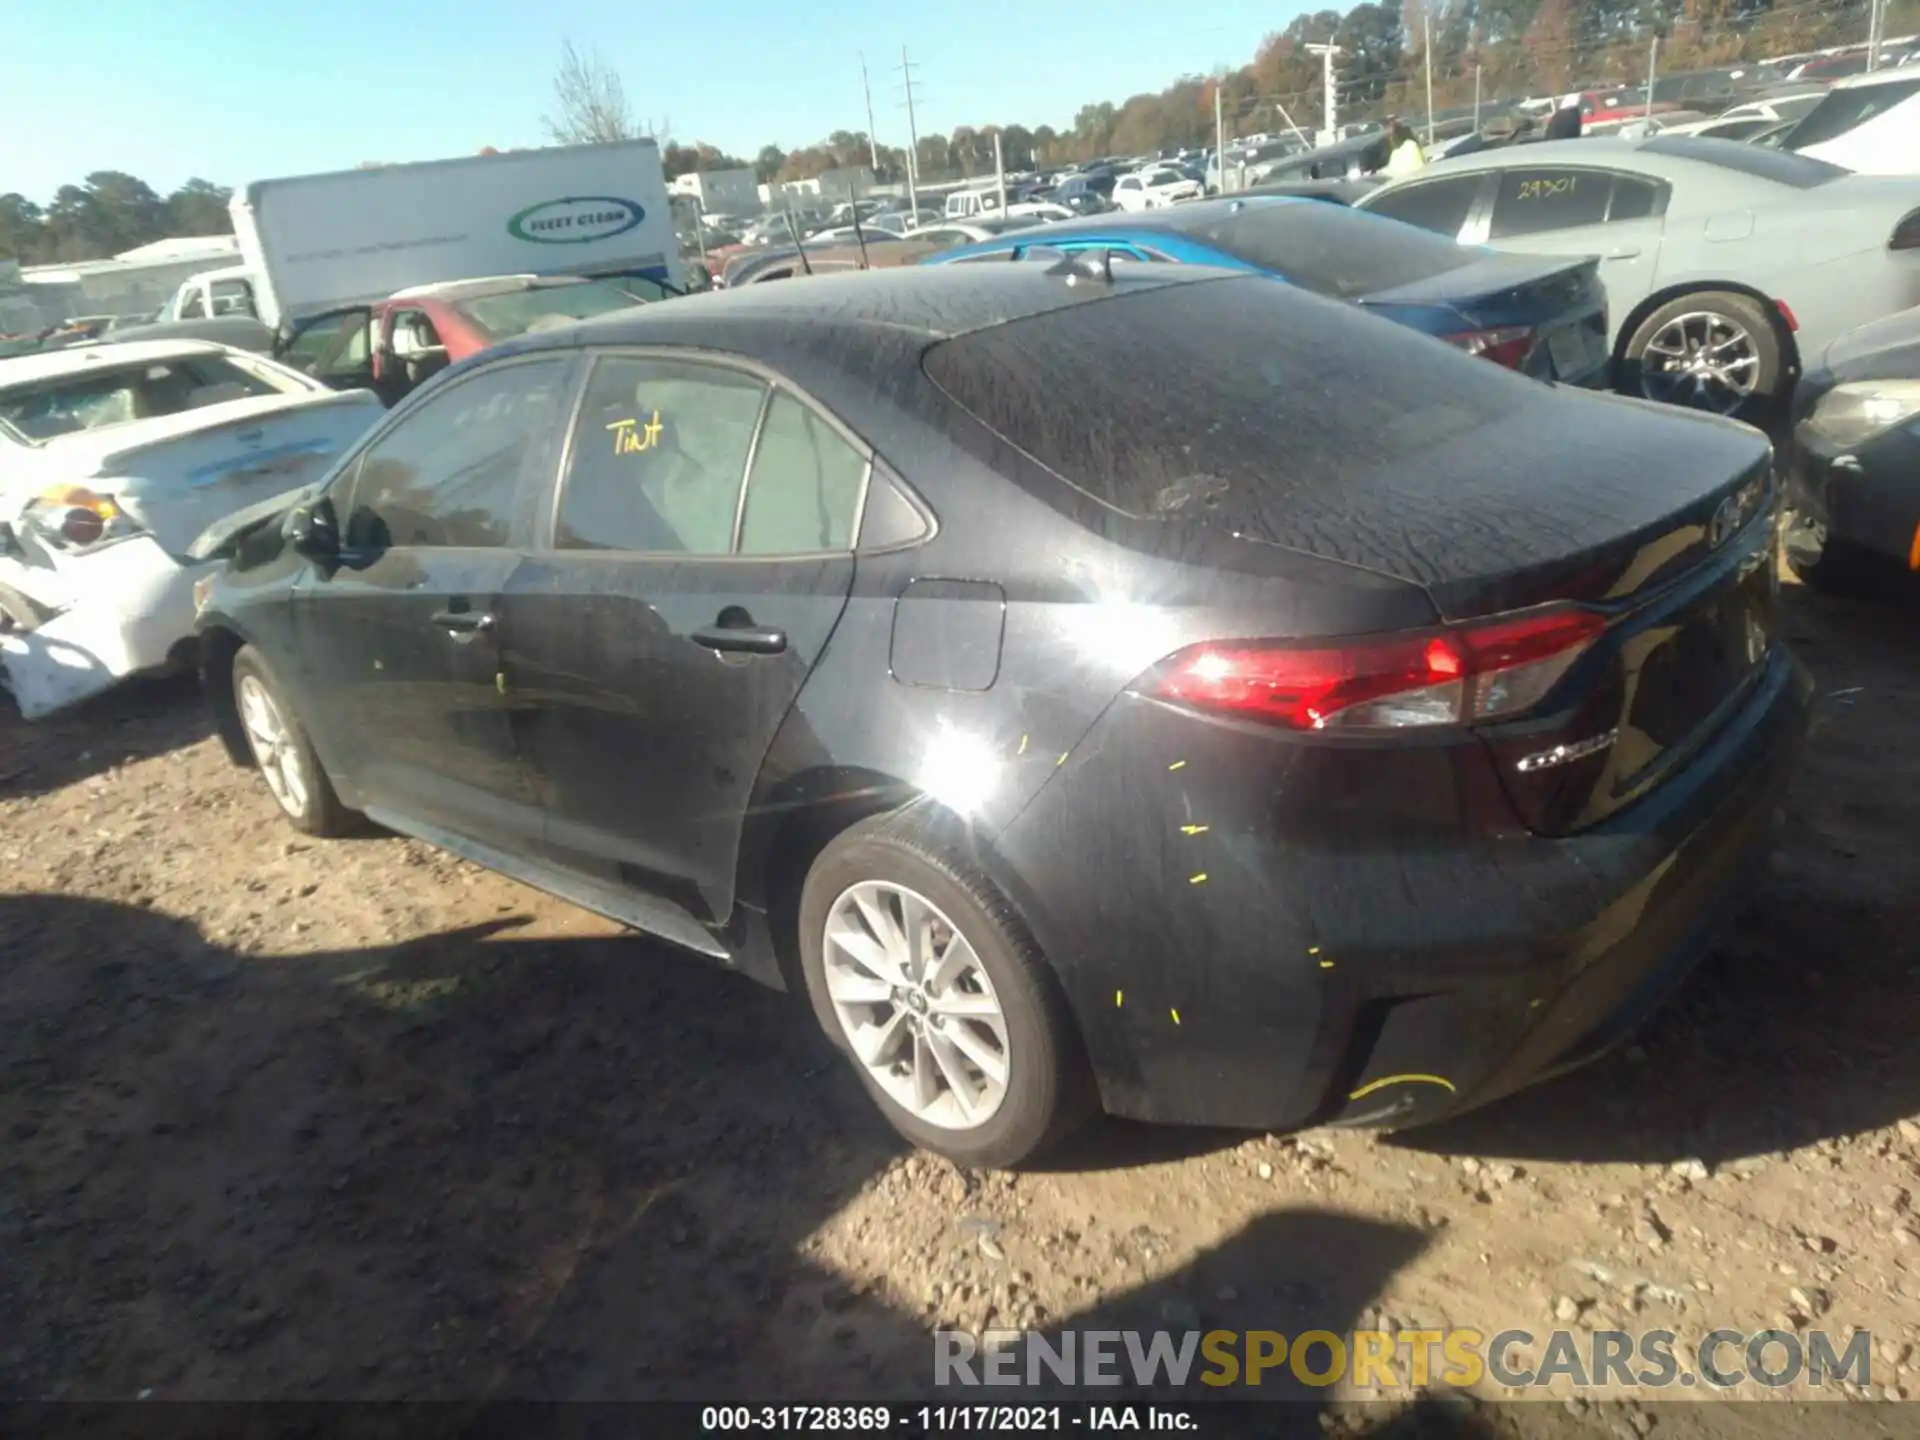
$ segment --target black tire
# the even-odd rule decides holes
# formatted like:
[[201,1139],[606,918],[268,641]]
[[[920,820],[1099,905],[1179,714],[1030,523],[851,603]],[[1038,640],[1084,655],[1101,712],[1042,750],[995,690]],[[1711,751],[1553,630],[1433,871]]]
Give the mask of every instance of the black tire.
[[[1088,1119],[1097,1107],[1081,1043],[1054,974],[1009,904],[985,878],[941,842],[920,809],[911,808],[858,823],[831,841],[813,863],[801,893],[798,922],[803,973],[816,1018],[833,1043],[846,1052],[867,1091],[895,1129],[913,1144],[966,1166],[1010,1169],[1032,1160]],[[1005,1096],[991,1118],[971,1129],[948,1128],[922,1121],[887,1094],[854,1054],[827,990],[824,941],[828,913],[849,887],[864,882],[885,882],[909,888],[933,904],[965,936],[990,981],[1006,1024],[1008,1077]]]
[[1652,311],[1633,332],[1623,349],[1618,386],[1621,393],[1655,399],[1664,399],[1645,384],[1645,366],[1649,345],[1663,328],[1685,315],[1710,314],[1739,327],[1749,338],[1757,361],[1751,394],[1734,408],[1718,412],[1763,427],[1779,410],[1786,387],[1785,347],[1776,320],[1761,303],[1746,295],[1727,291],[1695,291],[1675,298]]
[[270,793],[290,823],[301,832],[325,839],[353,833],[362,826],[358,814],[343,807],[304,729],[288,701],[286,692],[261,654],[251,645],[242,647],[234,657],[231,674],[234,700],[256,767],[262,769],[260,743],[247,724],[247,686],[257,683],[266,693],[281,725],[286,762],[300,767],[302,798],[296,803],[292,793],[267,781]]

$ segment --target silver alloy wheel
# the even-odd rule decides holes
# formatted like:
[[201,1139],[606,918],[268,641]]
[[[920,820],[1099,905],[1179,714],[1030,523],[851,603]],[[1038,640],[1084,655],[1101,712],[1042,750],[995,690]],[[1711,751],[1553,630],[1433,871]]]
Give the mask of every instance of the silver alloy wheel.
[[1757,343],[1745,324],[1719,312],[1702,311],[1683,314],[1667,322],[1652,336],[1639,363],[1642,395],[1653,400],[1729,414],[1754,394],[1761,363]]
[[305,814],[310,791],[301,755],[291,741],[288,728],[271,693],[257,677],[249,674],[241,678],[238,698],[240,714],[254,757],[271,793],[286,813],[298,819]]
[[1006,1020],[989,977],[968,939],[937,906],[910,888],[876,880],[850,886],[832,903],[826,920],[823,949],[824,979],[833,1009],[857,1059],[886,1094],[919,1121],[947,1130],[971,1130],[989,1121],[1005,1100],[1011,1054]]

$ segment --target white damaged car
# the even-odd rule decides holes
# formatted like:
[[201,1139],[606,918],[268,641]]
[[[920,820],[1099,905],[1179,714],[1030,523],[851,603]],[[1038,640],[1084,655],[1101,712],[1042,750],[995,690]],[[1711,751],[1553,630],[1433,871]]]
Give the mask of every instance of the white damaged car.
[[34,719],[110,687],[124,677],[178,662],[189,652],[194,626],[193,581],[214,567],[194,557],[198,537],[235,512],[314,480],[385,411],[371,391],[341,392],[258,355],[203,341],[175,340],[80,347],[0,361],[0,679],[26,718]]

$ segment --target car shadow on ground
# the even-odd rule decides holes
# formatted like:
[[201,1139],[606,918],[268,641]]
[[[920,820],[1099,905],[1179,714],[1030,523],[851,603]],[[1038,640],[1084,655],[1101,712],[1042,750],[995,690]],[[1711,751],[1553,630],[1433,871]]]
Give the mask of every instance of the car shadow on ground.
[[[208,941],[192,924],[109,902],[36,894],[0,897],[0,1298],[27,1322],[0,1339],[0,1396],[459,1400],[905,1398],[932,1396],[932,1345],[918,1298],[850,1283],[810,1254],[812,1237],[904,1154],[846,1068],[791,999],[639,939],[516,939],[509,919],[394,946],[282,955],[241,954]],[[1345,1329],[1424,1240],[1419,1231],[1310,1210],[1272,1214],[1179,1273],[1059,1325]],[[982,1178],[954,1170],[946,1189],[957,1227]]]
[[195,744],[212,732],[211,722],[200,700],[196,680],[188,674],[137,678],[61,712],[28,723],[0,684],[0,801],[50,793],[124,764],[161,755]]
[[1451,1122],[1404,1133],[1394,1143],[1438,1153],[1593,1162],[1672,1162],[1695,1157],[1711,1165],[1883,1127],[1920,1112],[1920,929],[1920,746],[1914,742],[1913,717],[1920,694],[1920,617],[1909,611],[1829,597],[1788,585],[1782,597],[1787,633],[1816,679],[1816,720],[1768,870],[1753,888],[1743,913],[1679,993],[1627,1046],[1585,1069]]

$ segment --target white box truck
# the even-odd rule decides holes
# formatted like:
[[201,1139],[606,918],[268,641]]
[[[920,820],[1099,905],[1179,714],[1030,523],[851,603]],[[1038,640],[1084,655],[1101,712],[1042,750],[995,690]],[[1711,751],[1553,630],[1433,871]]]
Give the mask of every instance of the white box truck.
[[651,139],[549,148],[259,181],[234,196],[230,206],[244,264],[192,276],[156,318],[165,321],[252,312],[270,326],[345,305],[384,299],[403,289],[438,282],[499,275],[639,275],[683,289],[675,232],[658,146]]

